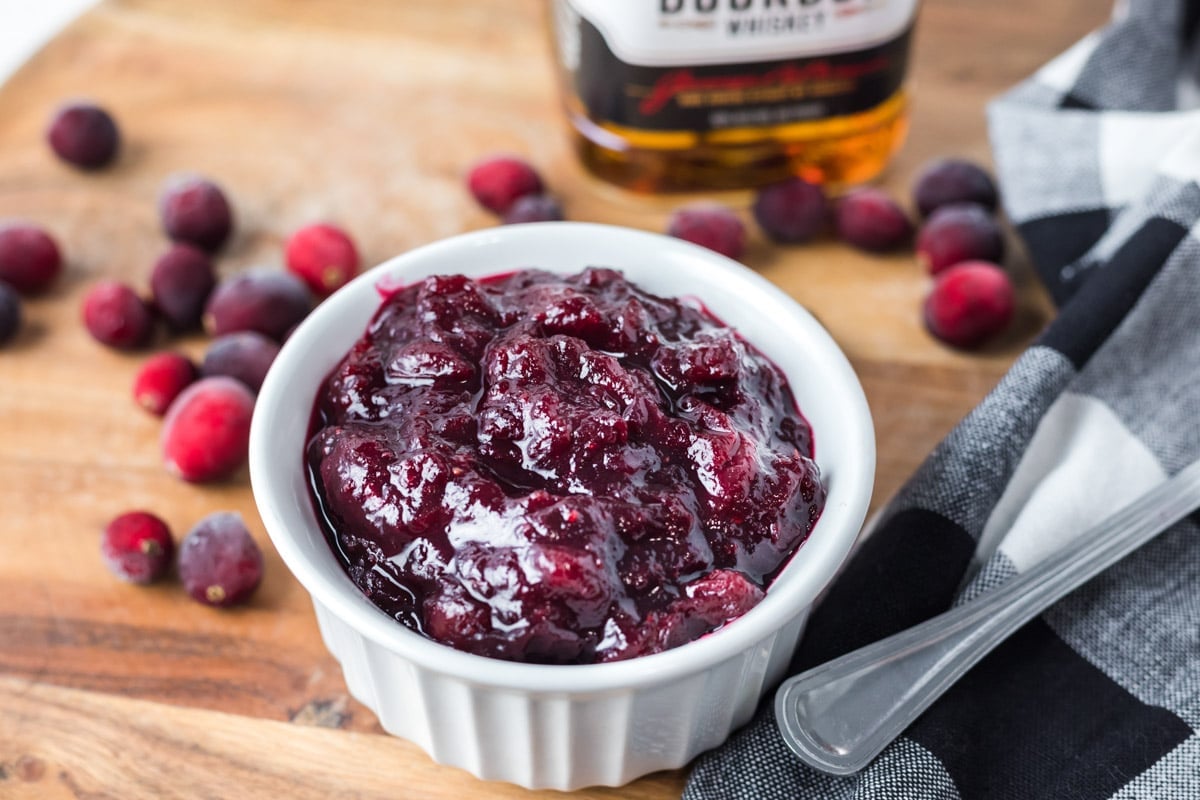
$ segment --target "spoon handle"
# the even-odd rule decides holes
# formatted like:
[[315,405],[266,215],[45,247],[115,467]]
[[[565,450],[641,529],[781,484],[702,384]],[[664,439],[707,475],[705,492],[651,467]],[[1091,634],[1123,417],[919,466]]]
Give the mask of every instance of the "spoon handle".
[[1058,600],[1200,506],[1200,460],[1096,524],[1023,573],[991,591],[920,624],[790,678],[779,687],[775,697],[776,720],[785,742],[804,762],[826,773],[845,775],[861,770],[967,671],[1008,636]]

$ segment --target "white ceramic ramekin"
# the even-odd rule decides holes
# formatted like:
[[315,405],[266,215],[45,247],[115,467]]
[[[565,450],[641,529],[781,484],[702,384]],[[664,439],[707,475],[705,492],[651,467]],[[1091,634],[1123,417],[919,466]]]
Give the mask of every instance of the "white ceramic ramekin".
[[[846,557],[865,515],[872,486],[875,454],[871,419],[860,384],[839,348],[814,318],[760,275],[711,251],[665,236],[609,226],[573,222],[503,227],[462,235],[410,251],[364,274],[321,304],[285,343],[259,394],[251,435],[250,468],[254,494],[266,529],[283,560],[311,595],[324,641],[341,664],[350,693],[376,713],[385,729],[418,744],[437,761],[463,768],[483,779],[507,781],[531,788],[572,789],[589,785],[619,785],[656,770],[680,767],[748,721],[762,693],[782,676],[812,604]],[[784,370],[815,435],[815,454],[828,490],[828,503],[813,532],[755,609],[717,632],[667,652],[610,664],[557,666],[510,663],[461,652],[422,637],[398,624],[366,599],[340,568],[314,515],[303,466],[303,450],[317,386],[360,335],[381,302],[377,287],[409,283],[431,274],[491,275],[530,266],[570,273],[589,265],[614,267],[648,291],[662,295],[698,297],[717,316],[738,330]]]

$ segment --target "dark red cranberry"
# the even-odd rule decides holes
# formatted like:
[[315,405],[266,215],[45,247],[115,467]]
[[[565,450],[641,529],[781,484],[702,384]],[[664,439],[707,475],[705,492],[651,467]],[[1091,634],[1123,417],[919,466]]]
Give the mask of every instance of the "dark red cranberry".
[[137,584],[149,583],[161,577],[170,567],[175,548],[171,533],[165,522],[153,514],[143,511],[132,511],[120,515],[112,520],[104,529],[101,541],[101,555],[109,570],[120,579]]
[[541,178],[531,165],[519,158],[508,156],[492,156],[476,164],[468,173],[468,187],[475,199],[483,206],[494,213],[504,215],[517,199],[523,196],[542,193],[544,187]]
[[52,237],[39,227],[21,223],[0,224],[0,279],[22,294],[32,294],[43,291],[51,285],[61,272],[62,262],[59,248]]
[[851,245],[870,252],[886,252],[906,245],[912,238],[913,226],[908,216],[888,194],[880,189],[870,187],[853,190],[838,200],[835,211],[835,227],[839,238]]
[[184,539],[179,550],[178,565],[179,575],[185,590],[195,600],[208,606],[227,607],[245,602],[260,584],[263,572],[263,559],[261,551],[247,529],[240,515],[232,512],[218,512],[205,517],[195,525]]
[[753,205],[753,214],[760,227],[773,240],[780,243],[799,243],[812,239],[826,227],[829,213],[827,200],[821,186],[794,177],[786,181],[768,186],[760,190]]
[[203,482],[219,480],[230,476],[245,463],[248,451],[250,425],[254,404],[254,396],[244,384],[231,378],[221,376],[201,379],[184,390],[170,406],[163,425],[161,444],[165,464],[171,473],[189,482]]
[[241,331],[218,337],[211,344],[205,354],[200,370],[205,377],[226,376],[239,380],[254,392],[258,392],[269,368],[280,350],[278,343],[256,332],[250,331]]
[[293,274],[274,269],[258,268],[241,273],[220,282],[210,296],[204,312],[204,327],[212,336],[247,330],[255,331],[278,341],[310,312],[314,300],[305,283]]
[[554,197],[547,194],[540,194],[526,195],[517,199],[503,215],[503,224],[514,224],[553,221],[559,221],[565,218],[560,202]]
[[0,280],[0,346],[15,337],[21,325],[22,316],[21,301],[20,297],[14,289],[6,283]]
[[358,271],[360,264],[359,254],[353,242],[346,232],[335,226],[327,224],[312,224],[298,230],[289,237],[285,248],[286,264],[289,270],[303,280],[313,292],[320,296],[328,295],[348,282]]
[[741,259],[745,249],[745,227],[739,216],[729,207],[717,203],[701,202],[682,207],[673,212],[668,222],[667,233],[672,236],[706,247],[732,259]]
[[183,176],[170,179],[159,200],[159,212],[165,232],[173,241],[189,243],[211,253],[219,249],[229,237],[232,229],[232,211],[224,193],[215,183],[204,178],[192,176]]
[[215,270],[209,256],[203,251],[189,244],[175,244],[155,262],[150,279],[150,286],[154,304],[170,326],[179,331],[191,330],[199,327],[205,304],[217,281]]
[[1003,233],[995,219],[979,206],[974,204],[957,204],[940,208],[931,215],[919,231],[916,246],[917,257],[931,274],[935,274],[955,264],[970,260],[979,260],[997,262],[1002,261],[1005,247]]
[[110,163],[118,151],[120,139],[118,129],[111,115],[101,107],[88,103],[75,103],[63,107],[56,112],[47,131],[47,140],[53,150],[62,160],[82,169],[97,169]]
[[84,297],[82,315],[86,328],[97,341],[118,349],[135,349],[148,343],[153,333],[154,317],[149,307],[135,291],[125,284],[110,280],[103,280],[92,286]]
[[924,304],[924,318],[927,328],[935,337],[952,346],[967,349],[976,347],[1003,331],[1012,320],[1015,307],[1015,293],[1010,279],[1003,269],[994,264],[980,261],[971,261],[958,264],[938,274]]
[[926,217],[942,206],[959,203],[975,203],[989,211],[994,211],[997,204],[997,193],[995,185],[989,174],[976,164],[961,159],[943,159],[929,163],[918,176],[914,185],[914,201],[921,215]]
[[144,362],[136,374],[133,389],[133,395],[136,402],[155,416],[163,416],[177,397],[199,377],[196,366],[185,354],[169,351],[153,355]]

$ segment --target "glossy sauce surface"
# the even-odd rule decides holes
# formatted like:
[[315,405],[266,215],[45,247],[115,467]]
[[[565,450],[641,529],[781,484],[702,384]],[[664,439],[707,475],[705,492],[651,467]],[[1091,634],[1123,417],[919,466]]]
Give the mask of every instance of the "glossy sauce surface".
[[483,656],[543,663],[591,663],[657,652],[693,640],[737,618],[761,600],[770,578],[807,536],[825,503],[808,427],[782,374],[768,359],[696,304],[650,296],[610,269],[591,268],[569,277],[531,269],[480,280],[438,275],[389,294],[363,336],[328,377],[317,396],[307,458],[316,500],[334,547],[352,579],[373,602],[400,622],[440,642]]

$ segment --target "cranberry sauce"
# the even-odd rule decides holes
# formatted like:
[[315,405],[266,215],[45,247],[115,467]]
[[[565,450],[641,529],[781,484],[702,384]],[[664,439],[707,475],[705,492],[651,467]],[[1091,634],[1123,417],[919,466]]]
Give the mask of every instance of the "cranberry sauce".
[[762,599],[767,581],[807,536],[825,503],[808,427],[779,368],[705,311],[643,292],[614,270],[594,268],[568,278],[532,269],[476,282],[461,276],[432,277],[390,294],[361,338],[324,382],[317,398],[307,460],[317,500],[348,574],[372,601],[400,622],[454,648],[496,658],[543,663],[590,663],[659,652],[697,638],[740,616]]

